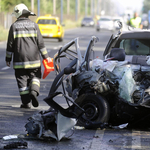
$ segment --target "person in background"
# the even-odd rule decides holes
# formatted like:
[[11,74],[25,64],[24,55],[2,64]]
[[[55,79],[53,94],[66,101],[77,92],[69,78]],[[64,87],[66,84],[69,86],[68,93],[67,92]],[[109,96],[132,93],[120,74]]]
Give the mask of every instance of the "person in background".
[[130,25],[130,14],[128,14],[127,17],[127,25],[131,26]]
[[144,29],[148,29],[148,23],[149,25],[148,21],[148,17],[147,14],[143,14],[142,20],[141,23],[141,28]]
[[39,105],[37,98],[39,94],[40,87],[41,71],[41,61],[40,57],[42,56],[42,58],[48,60],[46,61],[50,62],[53,60],[49,56],[47,50],[44,44],[43,38],[41,34],[38,26],[35,22],[31,21],[28,17],[30,16],[34,16],[36,15],[32,12],[28,10],[27,6],[21,3],[21,4],[16,5],[12,14],[12,15],[16,17],[17,19],[11,26],[9,30],[9,32],[6,51],[6,55],[5,62],[6,60],[6,65],[10,67],[11,62],[13,57],[13,66],[18,87],[22,103],[19,108],[30,108],[31,106],[31,101],[34,107],[38,107]]
[[142,28],[141,25],[141,17],[139,17],[137,12],[135,12],[134,15],[134,17],[130,19],[129,24],[131,26],[135,28]]

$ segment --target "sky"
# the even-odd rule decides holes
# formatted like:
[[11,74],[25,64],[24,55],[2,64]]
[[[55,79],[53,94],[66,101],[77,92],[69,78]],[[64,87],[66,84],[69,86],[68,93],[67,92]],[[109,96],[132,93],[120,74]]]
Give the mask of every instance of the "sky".
[[142,8],[142,4],[144,0],[113,0],[114,2],[118,7],[121,13],[121,11],[124,11],[128,8],[132,9],[134,11],[140,12],[141,8]]

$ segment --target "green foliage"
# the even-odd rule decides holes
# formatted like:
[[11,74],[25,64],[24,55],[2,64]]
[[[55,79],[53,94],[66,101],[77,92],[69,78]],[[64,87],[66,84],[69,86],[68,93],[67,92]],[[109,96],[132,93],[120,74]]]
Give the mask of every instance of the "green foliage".
[[[12,11],[16,5],[20,3],[24,3],[29,9],[30,11],[31,9],[31,0],[0,0],[1,4],[0,3],[1,9],[1,11],[4,12],[12,12]],[[40,14],[53,14],[53,0],[40,0]],[[69,0],[70,6],[70,14],[75,14],[76,10],[76,0]],[[85,12],[85,0],[80,0],[78,1],[80,9],[80,14],[84,14]],[[56,0],[56,14],[60,15],[61,11],[61,0]],[[67,4],[68,0],[63,0],[63,10],[64,14],[67,14]],[[89,0],[87,0],[88,4],[88,8],[87,10],[89,15],[90,13],[91,1]],[[36,11],[37,9],[37,1],[39,0],[34,0],[34,7]],[[97,0],[95,0],[95,3],[97,3]]]
[[1,11],[6,12],[12,12],[12,11],[17,4],[24,3],[29,9],[31,5],[31,0],[1,0]]
[[4,41],[7,40],[8,34],[8,30],[4,29],[4,27],[0,26],[0,30],[1,32],[0,37],[0,41]]
[[143,13],[148,13],[148,12],[150,9],[150,1],[148,0],[144,0],[143,3]]
[[40,10],[42,14],[52,14],[53,12],[53,0],[41,0],[40,3]]
[[64,21],[65,27],[63,28],[68,29],[79,27],[81,26],[81,22],[82,18],[83,17],[79,18],[78,22],[77,20],[76,22],[69,19],[68,19]]

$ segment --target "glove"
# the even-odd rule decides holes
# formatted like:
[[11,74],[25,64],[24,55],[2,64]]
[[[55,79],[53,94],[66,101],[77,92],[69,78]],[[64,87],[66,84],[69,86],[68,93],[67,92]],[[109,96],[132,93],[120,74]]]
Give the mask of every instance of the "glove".
[[6,62],[6,64],[9,68],[10,66],[10,62]]
[[46,58],[47,62],[49,63],[53,61],[51,57],[47,57],[49,58]]

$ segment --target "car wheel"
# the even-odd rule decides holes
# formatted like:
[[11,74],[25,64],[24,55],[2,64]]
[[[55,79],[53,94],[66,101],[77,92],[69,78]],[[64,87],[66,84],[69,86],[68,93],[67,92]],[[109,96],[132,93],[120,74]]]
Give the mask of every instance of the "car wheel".
[[[104,123],[108,122],[110,114],[110,110],[108,102],[101,96],[100,95],[96,95],[92,93],[90,94],[86,94],[86,95],[81,101],[83,102],[79,102],[80,107],[84,109],[85,111],[85,112],[79,119],[77,124],[81,126],[85,126],[84,127],[89,129],[92,128],[97,128],[99,126],[99,123]],[[92,121],[92,125],[87,121],[88,119],[91,123]],[[96,125],[97,127],[95,127]]]
[[97,29],[97,31],[100,31],[100,29]]
[[58,41],[58,42],[62,42],[63,40],[63,38],[59,38]]

